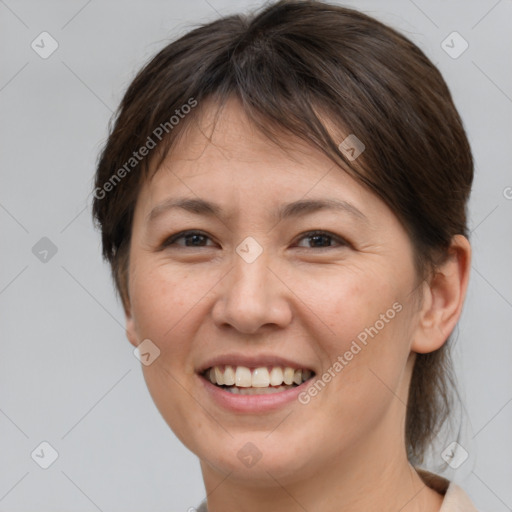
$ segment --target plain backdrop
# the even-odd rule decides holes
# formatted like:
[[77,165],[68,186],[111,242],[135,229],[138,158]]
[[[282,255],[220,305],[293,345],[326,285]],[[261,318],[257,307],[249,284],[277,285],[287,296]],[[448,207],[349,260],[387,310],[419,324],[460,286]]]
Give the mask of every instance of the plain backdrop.
[[[107,266],[101,261],[99,233],[93,228],[90,213],[92,182],[97,156],[107,134],[108,121],[136,71],[165,44],[200,23],[225,15],[258,7],[263,2],[227,0],[148,1],[80,0],[0,0],[0,176],[0,313],[1,345],[0,368],[0,510],[18,512],[97,511],[185,511],[203,500],[204,488],[197,458],[182,446],[162,419],[147,390],[139,363],[126,339],[122,309],[115,296]],[[512,511],[512,345],[511,341],[512,295],[512,137],[511,0],[421,0],[354,0],[343,2],[394,26],[421,47],[443,73],[465,124],[476,160],[476,174],[470,206],[470,225],[474,256],[469,290],[454,349],[456,368],[466,411],[463,435],[459,442],[469,454],[466,462],[445,474],[465,488],[480,510],[491,512]],[[40,466],[52,460],[53,449],[59,456],[46,470]],[[45,59],[40,56],[57,45],[57,49]]]

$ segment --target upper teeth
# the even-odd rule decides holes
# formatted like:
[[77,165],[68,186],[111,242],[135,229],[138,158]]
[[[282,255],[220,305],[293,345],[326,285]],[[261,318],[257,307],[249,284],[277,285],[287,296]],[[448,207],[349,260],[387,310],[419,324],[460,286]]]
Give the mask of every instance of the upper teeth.
[[283,384],[290,385],[294,383],[298,385],[310,378],[312,374],[311,370],[303,369],[296,370],[290,367],[279,367],[275,366],[270,368],[264,367],[259,367],[252,370],[244,366],[227,366],[215,366],[206,371],[206,375],[213,384],[231,386],[235,385],[239,387],[258,387],[279,386]]

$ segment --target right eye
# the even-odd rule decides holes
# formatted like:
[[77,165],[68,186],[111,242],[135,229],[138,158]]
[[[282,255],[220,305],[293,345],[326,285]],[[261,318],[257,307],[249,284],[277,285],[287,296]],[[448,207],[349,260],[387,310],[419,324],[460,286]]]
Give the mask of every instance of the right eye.
[[[161,244],[161,248],[163,249],[170,246],[178,246],[189,248],[202,247],[206,246],[204,242],[208,239],[211,240],[208,235],[200,231],[192,230],[187,230],[171,235]],[[185,245],[181,244],[177,244],[177,241],[183,239],[185,241]]]

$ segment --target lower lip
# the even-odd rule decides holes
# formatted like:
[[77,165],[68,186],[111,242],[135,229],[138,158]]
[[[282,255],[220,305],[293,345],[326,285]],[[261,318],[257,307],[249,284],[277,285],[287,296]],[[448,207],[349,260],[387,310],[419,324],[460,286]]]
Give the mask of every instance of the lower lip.
[[217,404],[224,408],[235,412],[250,413],[258,413],[276,410],[294,401],[298,401],[298,395],[305,390],[311,379],[299,385],[284,391],[269,394],[253,395],[245,395],[235,394],[225,390],[213,384],[202,376],[199,377],[206,391]]

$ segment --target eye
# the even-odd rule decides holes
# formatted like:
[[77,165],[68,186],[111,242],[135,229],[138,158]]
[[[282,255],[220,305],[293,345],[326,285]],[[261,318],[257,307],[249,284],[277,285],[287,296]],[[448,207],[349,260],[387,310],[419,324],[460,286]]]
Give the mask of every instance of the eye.
[[302,235],[298,240],[308,240],[313,243],[313,247],[308,248],[319,248],[321,249],[333,247],[329,242],[334,240],[340,246],[348,246],[350,245],[347,241],[340,237],[329,232],[323,231],[312,231]]
[[[210,237],[203,233],[199,231],[192,231],[183,231],[173,235],[168,238],[162,243],[161,248],[165,248],[170,246],[175,245],[194,248],[197,247],[202,247],[206,246],[206,240],[210,239]],[[181,239],[185,240],[185,245],[181,244],[177,244],[176,242]]]

